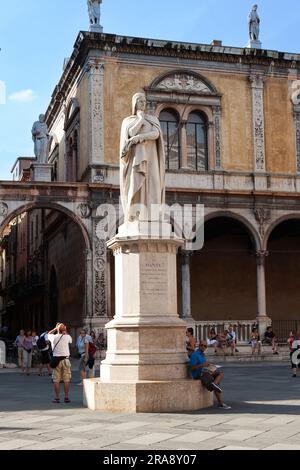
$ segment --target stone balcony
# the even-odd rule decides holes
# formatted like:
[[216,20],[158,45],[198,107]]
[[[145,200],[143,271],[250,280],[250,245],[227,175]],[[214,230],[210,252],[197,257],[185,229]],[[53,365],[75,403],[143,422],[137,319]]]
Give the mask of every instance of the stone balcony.
[[[167,190],[198,191],[204,190],[209,191],[239,192],[248,193],[258,192],[267,193],[282,193],[295,194],[300,192],[300,175],[296,173],[292,174],[258,173],[222,171],[197,172],[184,169],[176,171],[167,171],[166,176],[166,180]],[[108,184],[112,186],[119,186],[119,168],[115,165],[102,165],[94,169],[94,174],[93,179],[97,182],[101,172],[102,183]]]

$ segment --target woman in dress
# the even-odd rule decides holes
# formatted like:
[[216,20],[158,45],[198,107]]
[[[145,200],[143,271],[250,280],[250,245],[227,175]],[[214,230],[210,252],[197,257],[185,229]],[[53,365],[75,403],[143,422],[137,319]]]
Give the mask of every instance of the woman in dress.
[[30,373],[32,359],[33,341],[31,330],[26,330],[22,341],[23,355],[23,368],[22,372],[25,374],[26,373],[29,377]]

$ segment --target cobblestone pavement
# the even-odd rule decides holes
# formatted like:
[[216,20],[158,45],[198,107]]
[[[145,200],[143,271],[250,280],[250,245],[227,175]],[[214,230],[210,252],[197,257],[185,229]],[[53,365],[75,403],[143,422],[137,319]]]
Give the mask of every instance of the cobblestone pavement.
[[74,378],[71,387],[71,404],[52,405],[53,394],[49,377],[39,377],[35,374],[24,378],[18,371],[0,370],[0,450],[26,449],[43,450],[59,449],[124,450],[181,450],[280,449],[300,450],[300,378],[292,378],[288,365],[277,365],[265,363],[257,365],[235,365],[225,366],[224,398],[233,408],[229,411],[214,409],[190,413],[148,415],[109,414],[90,411],[82,407],[82,387],[77,386],[78,374],[74,373]]

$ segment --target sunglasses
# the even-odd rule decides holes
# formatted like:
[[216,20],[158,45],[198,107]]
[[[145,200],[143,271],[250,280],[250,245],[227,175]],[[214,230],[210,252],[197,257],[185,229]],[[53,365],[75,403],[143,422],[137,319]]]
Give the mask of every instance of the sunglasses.
[[200,347],[204,347],[207,348],[208,346],[204,344],[200,344]]

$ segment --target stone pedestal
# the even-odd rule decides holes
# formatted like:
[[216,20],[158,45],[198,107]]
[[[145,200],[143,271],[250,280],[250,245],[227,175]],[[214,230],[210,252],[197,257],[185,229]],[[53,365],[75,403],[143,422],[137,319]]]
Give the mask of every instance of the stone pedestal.
[[159,223],[147,232],[145,224],[131,225],[131,230],[126,230],[126,226],[121,227],[118,236],[107,244],[115,254],[116,300],[116,317],[107,325],[108,347],[106,359],[101,366],[101,379],[87,380],[84,385],[85,403],[90,409],[114,412],[156,412],[189,411],[212,406],[212,396],[202,388],[201,383],[189,380],[188,363],[185,346],[185,338],[186,323],[179,318],[177,311],[177,252],[183,241],[170,237],[158,235],[168,229]]
[[247,46],[245,47],[255,49],[260,49],[262,48],[262,44],[261,41],[257,40],[250,40]]
[[103,27],[100,25],[90,25],[90,32],[95,33],[102,33],[103,31]]
[[32,164],[30,168],[31,174],[31,181],[36,182],[51,182],[52,180],[52,171],[53,165],[47,164],[35,163],[33,164]]

